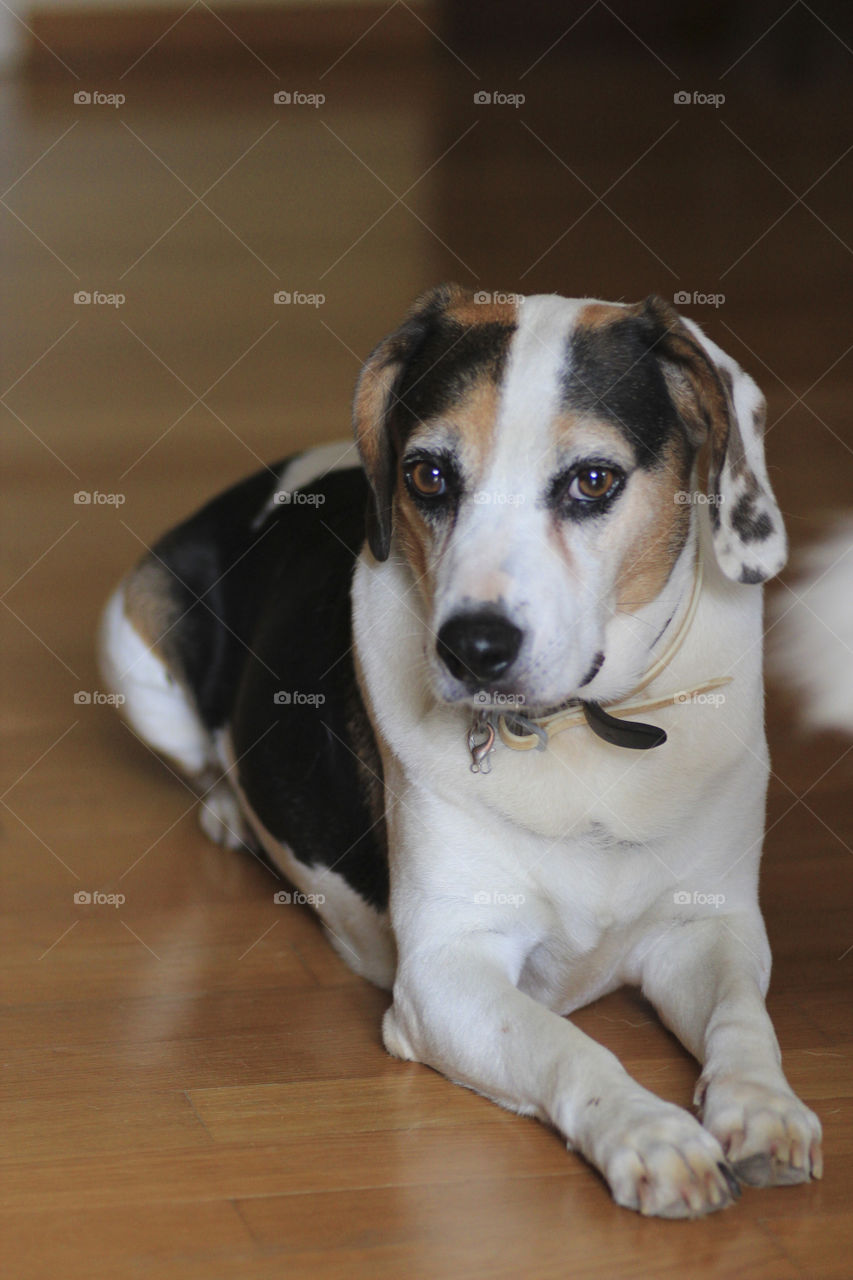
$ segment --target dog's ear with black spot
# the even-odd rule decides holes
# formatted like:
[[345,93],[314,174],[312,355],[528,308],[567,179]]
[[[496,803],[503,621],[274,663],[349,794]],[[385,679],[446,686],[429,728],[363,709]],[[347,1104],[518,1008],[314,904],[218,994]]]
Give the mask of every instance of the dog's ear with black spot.
[[353,423],[356,442],[371,490],[371,498],[368,504],[366,527],[368,543],[375,559],[385,561],[390,553],[394,488],[396,477],[398,441],[395,430],[395,411],[399,403],[399,394],[406,368],[419,349],[436,317],[450,305],[466,296],[468,291],[455,284],[446,284],[432,289],[418,297],[406,315],[401,326],[374,349],[363,366],[356,388],[353,410]]
[[670,393],[689,438],[697,447],[708,443],[708,497],[716,559],[726,576],[739,583],[761,583],[782,570],[787,557],[787,543],[783,520],[769,484],[765,462],[763,437],[766,403],[755,382],[690,320],[681,317],[666,301],[653,296],[637,309],[655,334],[654,347],[666,376]]

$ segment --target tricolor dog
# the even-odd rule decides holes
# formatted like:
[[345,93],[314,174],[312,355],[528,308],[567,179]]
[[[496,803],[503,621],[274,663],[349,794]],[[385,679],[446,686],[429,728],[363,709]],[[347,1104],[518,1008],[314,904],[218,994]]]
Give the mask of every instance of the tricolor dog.
[[[769,763],[762,720],[762,583],[782,567],[787,543],[762,456],[763,398],[752,380],[693,324],[655,297],[635,306],[540,295],[491,306],[455,285],[426,293],[366,361],[355,395],[355,443],[315,449],[238,484],[164,537],[116,590],[102,619],[101,664],[134,731],[196,782],[205,832],[228,845],[252,844],[318,908],[331,942],[355,971],[394,993],[382,1030],[391,1054],[427,1064],[507,1107],[549,1122],[604,1175],[618,1204],[661,1217],[694,1217],[731,1204],[740,1180],[755,1185],[800,1183],[821,1175],[821,1125],[788,1087],[764,1001],[771,961],[756,891]],[[567,1014],[625,983],[639,987],[701,1066],[695,1116],[640,1087],[612,1054],[575,1028]]]

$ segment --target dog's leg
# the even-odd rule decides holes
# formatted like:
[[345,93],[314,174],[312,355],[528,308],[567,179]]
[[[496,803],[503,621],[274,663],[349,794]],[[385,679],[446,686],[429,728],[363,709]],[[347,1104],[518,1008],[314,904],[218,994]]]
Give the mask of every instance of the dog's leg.
[[764,1002],[770,971],[770,956],[763,923],[757,912],[698,919],[671,929],[645,955],[642,962],[642,988],[665,1022],[704,1066],[694,1099],[701,1107],[704,1126],[717,1138],[741,1181],[761,1186],[802,1182],[822,1174],[821,1129],[817,1116],[794,1095],[783,1074],[778,1044]]
[[253,841],[219,755],[216,736],[205,727],[186,689],[154,646],[145,640],[138,622],[127,611],[126,588],[124,583],[115,590],[103,613],[97,642],[100,671],[111,692],[121,698],[120,712],[135,734],[180,770],[200,797],[199,822],[207,837],[233,850]]
[[605,1177],[617,1202],[646,1214],[668,1217],[695,1217],[731,1204],[738,1187],[716,1139],[684,1110],[661,1100],[632,1080],[613,1054],[516,987],[531,941],[517,925],[464,932],[454,917],[452,899],[421,913],[404,912],[397,935],[403,935],[402,956],[394,989],[394,1002],[382,1026],[386,1048],[397,1056],[423,1062],[510,1108],[551,1122]]

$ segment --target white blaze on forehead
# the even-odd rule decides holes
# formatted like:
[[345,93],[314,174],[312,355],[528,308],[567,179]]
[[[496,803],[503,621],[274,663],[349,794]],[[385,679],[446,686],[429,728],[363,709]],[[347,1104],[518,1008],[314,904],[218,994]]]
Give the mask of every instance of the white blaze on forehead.
[[446,555],[437,601],[443,603],[443,586],[449,586],[451,596],[479,600],[503,601],[508,606],[534,591],[541,592],[551,573],[566,571],[547,538],[549,518],[541,505],[543,487],[553,464],[553,422],[560,409],[562,383],[568,363],[569,340],[573,324],[584,303],[545,294],[527,298],[517,308],[517,329],[511,340],[499,393],[497,420],[477,490],[460,513],[453,540]]
[[496,421],[480,484],[486,497],[475,518],[476,528],[498,523],[507,533],[507,525],[515,526],[516,533],[528,523],[541,496],[544,476],[553,465],[553,421],[560,411],[562,388],[569,363],[569,338],[584,301],[542,294],[524,299],[516,309],[516,332],[512,336],[501,381]]
[[499,425],[516,432],[522,439],[537,426],[549,422],[559,408],[562,381],[567,368],[569,335],[584,301],[549,295],[536,295],[525,299],[517,308],[517,328],[510,345],[501,391],[501,406]]

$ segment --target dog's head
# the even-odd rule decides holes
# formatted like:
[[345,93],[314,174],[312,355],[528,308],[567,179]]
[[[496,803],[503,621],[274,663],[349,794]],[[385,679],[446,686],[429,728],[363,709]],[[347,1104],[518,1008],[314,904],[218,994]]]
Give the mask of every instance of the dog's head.
[[[534,709],[551,708],[575,697],[603,700],[623,694],[640,677],[658,629],[655,612],[702,504],[710,516],[715,554],[724,574],[738,583],[760,583],[777,572],[786,560],[784,527],[767,481],[762,442],[764,399],[751,379],[697,328],[657,297],[632,306],[544,295],[486,305],[458,286],[444,285],[418,298],[399,329],[377,346],[362,371],[355,398],[355,434],[372,493],[368,514],[368,545],[378,562],[388,558],[395,540],[424,598],[430,629],[426,655],[438,697],[482,705],[483,691],[514,696]],[[707,450],[707,491],[697,489],[695,479],[702,446]]]

